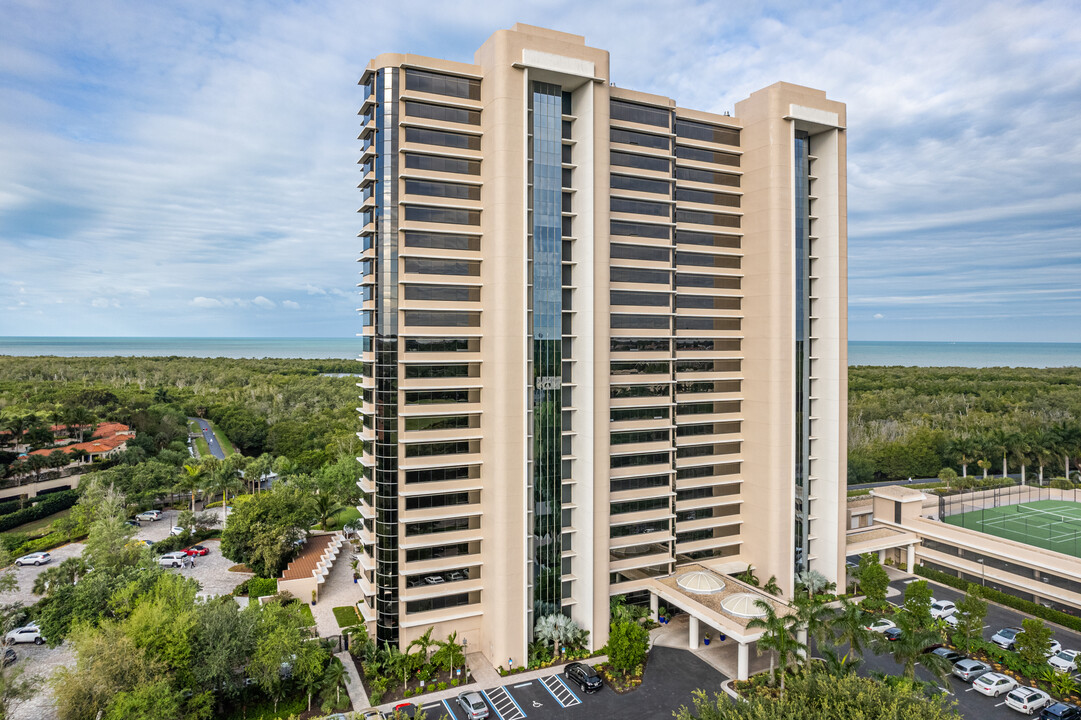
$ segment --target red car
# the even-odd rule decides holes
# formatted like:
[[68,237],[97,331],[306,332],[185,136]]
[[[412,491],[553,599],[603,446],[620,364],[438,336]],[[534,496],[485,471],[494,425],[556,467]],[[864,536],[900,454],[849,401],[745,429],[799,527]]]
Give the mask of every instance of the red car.
[[197,545],[186,549],[185,552],[188,556],[204,556],[208,554],[210,550],[206,547],[201,545]]

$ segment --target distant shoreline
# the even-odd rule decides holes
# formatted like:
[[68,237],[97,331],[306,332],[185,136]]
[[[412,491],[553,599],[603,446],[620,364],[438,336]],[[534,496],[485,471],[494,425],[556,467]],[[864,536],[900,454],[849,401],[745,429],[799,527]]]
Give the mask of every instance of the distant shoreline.
[[[33,357],[165,357],[311,359],[358,359],[361,346],[360,338],[157,338],[95,337],[0,337],[0,356]],[[968,367],[1029,367],[1034,368],[1081,367],[1081,343],[981,343],[958,342],[849,341],[849,366]]]

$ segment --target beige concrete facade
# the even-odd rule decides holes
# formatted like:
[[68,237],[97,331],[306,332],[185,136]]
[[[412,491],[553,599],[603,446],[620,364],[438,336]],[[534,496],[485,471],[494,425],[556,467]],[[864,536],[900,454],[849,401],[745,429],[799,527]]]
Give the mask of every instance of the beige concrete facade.
[[[672,99],[611,86],[608,54],[574,35],[519,24],[491,35],[469,64],[390,53],[373,59],[363,75],[360,275],[364,376],[361,381],[362,505],[360,608],[374,634],[404,645],[431,626],[439,636],[455,631],[496,664],[523,660],[538,615],[561,610],[587,630],[594,647],[607,643],[609,596],[646,591],[651,582],[695,562],[722,572],[752,564],[763,581],[773,574],[788,593],[801,566],[840,578],[844,553],[846,309],[845,107],[816,90],[778,83],[737,104],[737,118],[681,108]],[[543,321],[558,311],[559,338],[544,335]],[[551,347],[559,347],[556,369],[540,370]],[[801,316],[807,333],[802,354],[795,341]],[[811,154],[797,167],[798,143]]]

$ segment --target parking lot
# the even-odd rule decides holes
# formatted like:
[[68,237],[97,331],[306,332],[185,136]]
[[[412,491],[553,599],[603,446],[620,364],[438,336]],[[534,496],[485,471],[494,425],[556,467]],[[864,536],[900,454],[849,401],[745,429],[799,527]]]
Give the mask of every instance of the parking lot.
[[[1024,716],[1005,705],[1005,697],[992,698],[981,695],[972,689],[972,685],[950,675],[944,688],[957,703],[960,713],[970,720],[1015,720]],[[1007,627],[1020,627],[1022,620],[1030,617],[1024,613],[989,603],[983,634],[984,639],[990,641],[992,635],[1000,629]],[[878,671],[898,675],[902,669],[887,655],[878,656],[868,653],[865,657],[862,672]],[[1051,626],[1054,632],[1054,639],[1058,640],[1065,649],[1081,649],[1081,634],[1056,626]],[[956,601],[963,597],[963,593],[949,587],[931,582],[932,592],[935,598]],[[903,593],[906,584],[915,580],[893,580],[890,586]],[[932,680],[931,676],[918,667],[917,672],[923,680]],[[889,598],[898,605],[904,600],[903,595]]]
[[[658,646],[651,651],[641,688],[621,696],[606,686],[595,694],[582,694],[576,685],[568,684],[560,674],[546,675],[534,680],[516,680],[510,676],[503,685],[479,690],[493,720],[575,720],[614,720],[667,718],[681,705],[690,705],[692,690],[703,689],[710,693],[718,693],[725,676],[688,651]],[[463,711],[452,698],[443,701],[425,703],[423,707],[429,720],[467,720]]]

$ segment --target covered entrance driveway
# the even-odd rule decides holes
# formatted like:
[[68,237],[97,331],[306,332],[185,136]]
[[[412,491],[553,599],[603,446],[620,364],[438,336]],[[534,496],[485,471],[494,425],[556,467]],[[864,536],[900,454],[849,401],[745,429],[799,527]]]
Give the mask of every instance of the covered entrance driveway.
[[734,641],[737,645],[736,680],[747,680],[750,670],[750,645],[765,633],[760,629],[749,630],[746,626],[751,619],[765,616],[766,612],[756,604],[757,599],[768,603],[779,616],[790,614],[792,609],[779,599],[729,576],[721,575],[701,565],[682,566],[675,574],[642,581],[639,587],[649,592],[651,615],[656,620],[660,604],[676,607],[688,614],[687,643],[691,650],[699,649],[704,633],[709,633],[717,641],[727,643]]

